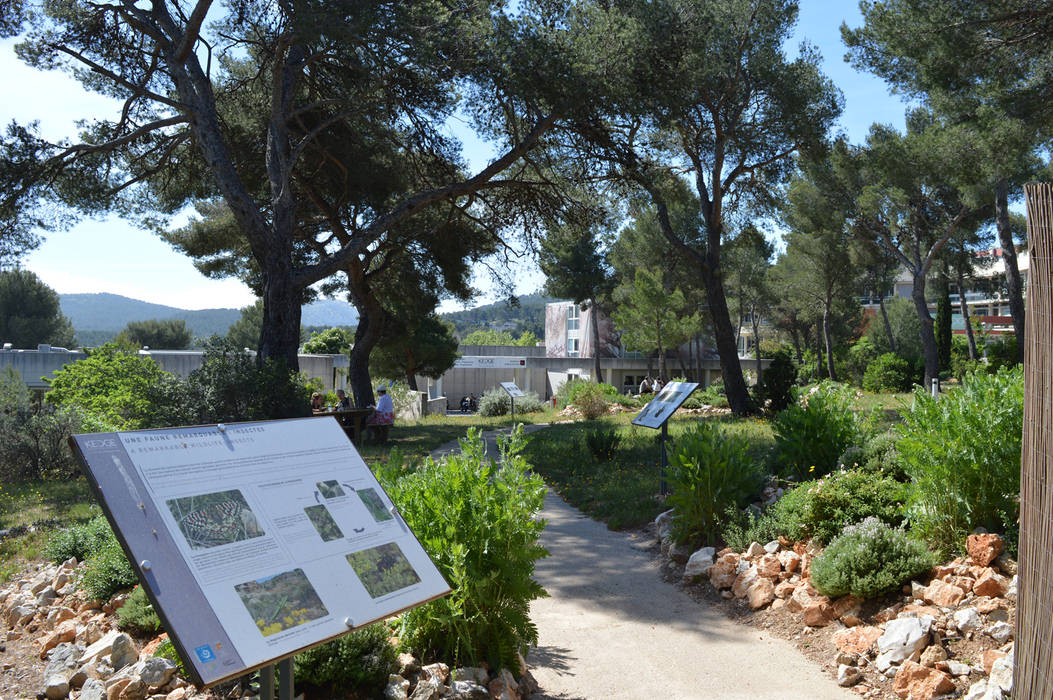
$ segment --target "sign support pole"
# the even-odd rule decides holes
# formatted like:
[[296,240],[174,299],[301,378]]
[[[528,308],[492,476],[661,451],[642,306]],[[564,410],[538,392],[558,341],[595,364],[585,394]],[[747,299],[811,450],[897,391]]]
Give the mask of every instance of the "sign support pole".
[[278,662],[277,666],[280,679],[279,688],[279,700],[293,700],[294,696],[294,683],[293,658],[290,657]]
[[515,413],[514,404],[514,397],[510,396],[511,410],[511,419],[513,427],[515,423],[514,417]]
[[261,700],[274,700],[275,672],[275,666],[271,664],[260,669],[260,696]]
[[662,423],[661,430],[661,459],[660,464],[661,470],[660,495],[664,497],[667,496],[668,492],[666,477],[666,469],[668,464],[666,443],[668,435],[667,421]]

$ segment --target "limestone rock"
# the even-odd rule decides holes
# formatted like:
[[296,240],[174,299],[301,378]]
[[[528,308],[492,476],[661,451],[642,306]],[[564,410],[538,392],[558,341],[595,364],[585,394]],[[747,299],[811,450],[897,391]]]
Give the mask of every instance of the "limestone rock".
[[858,668],[849,665],[841,664],[838,668],[837,679],[838,685],[842,687],[850,687],[859,683],[862,679],[862,674]]
[[461,667],[453,670],[453,677],[457,680],[474,682],[480,685],[485,685],[489,678],[488,672],[483,667]]
[[705,547],[698,550],[691,555],[686,564],[683,576],[684,580],[693,580],[709,574],[709,572],[714,565],[715,557],[715,548],[711,547]]
[[867,653],[882,634],[882,630],[873,626],[858,626],[836,632],[833,636],[833,642],[840,651],[847,654],[858,655]]
[[773,540],[764,545],[765,552],[769,554],[774,554],[779,551],[780,545],[779,540]]
[[955,688],[954,684],[949,675],[936,669],[925,667],[912,661],[906,660],[895,675],[893,683],[893,691],[902,698],[910,698],[914,700],[932,700],[938,696],[952,692]]
[[691,546],[687,544],[675,544],[670,549],[668,553],[669,558],[678,563],[683,564],[687,562],[692,552]]
[[1002,576],[994,572],[993,569],[987,569],[981,577],[977,579],[973,587],[973,591],[977,596],[1000,597],[1005,595],[1007,587],[1006,579]]
[[[410,682],[401,676],[394,674],[390,674],[388,683],[385,688],[384,695],[385,700],[407,700]],[[400,654],[400,660],[402,656],[413,656],[408,654]]]
[[953,615],[953,621],[956,628],[960,633],[965,634],[977,631],[982,627],[982,622],[976,609],[971,607],[967,607],[956,611]]
[[787,581],[783,581],[776,585],[774,591],[776,598],[783,599],[787,598],[792,595],[793,591],[797,588],[798,584]]
[[77,662],[83,664],[91,663],[110,653],[114,641],[121,633],[116,630],[112,630],[86,648]]
[[1002,554],[998,556],[994,564],[1002,574],[1009,576],[1015,576],[1018,572],[1018,565],[1016,561],[1011,558],[1008,554],[1003,552]]
[[1003,621],[998,621],[985,630],[987,634],[1000,644],[1004,644],[1013,637],[1013,627]]
[[922,653],[919,662],[921,665],[932,668],[937,666],[940,662],[947,660],[947,651],[939,644],[934,644],[927,647]]
[[63,643],[56,647],[52,652],[43,674],[44,678],[48,679],[54,676],[62,676],[68,681],[72,679],[80,666],[78,660],[83,651],[82,647],[68,643]]
[[658,515],[654,521],[659,540],[665,537],[668,536],[671,526],[674,513],[673,508]]
[[994,662],[988,680],[989,685],[993,684],[1000,688],[1005,694],[1011,694],[1013,687],[1013,664],[1014,658],[1012,652],[1005,657],[1000,658]]
[[488,688],[490,696],[494,700],[522,700],[518,690],[518,685],[510,673],[507,669],[502,669],[496,678],[490,681]]
[[451,687],[452,694],[446,697],[447,700],[490,700],[490,695],[486,688],[476,682],[469,680],[455,680]]
[[963,697],[963,700],[1003,700],[1003,694],[1001,690],[997,685],[991,684],[985,679],[979,681],[971,686]]
[[45,658],[48,652],[60,644],[73,642],[76,638],[77,630],[75,621],[71,620],[66,620],[60,624],[51,634],[44,638],[41,648],[40,657]]
[[750,608],[756,610],[772,602],[775,598],[774,585],[770,579],[766,578],[757,578],[750,586],[747,592],[747,597]]
[[799,569],[801,562],[801,556],[792,550],[786,550],[778,553],[780,564],[785,571],[791,573],[795,572]]
[[734,583],[738,575],[738,566],[740,559],[739,554],[729,553],[720,557],[715,563],[709,571],[710,579],[713,586],[718,589],[730,588]]
[[932,618],[898,618],[887,623],[884,633],[879,637],[876,643],[882,658],[891,663],[897,663],[905,660],[917,651],[922,650],[928,644]]
[[732,592],[737,598],[745,598],[750,587],[760,576],[759,572],[756,566],[750,566],[747,570],[739,574],[736,578],[732,586]]
[[766,552],[763,546],[756,542],[752,542],[746,551],[745,556],[752,559],[763,556]]
[[999,650],[988,649],[981,652],[981,664],[986,674],[990,675],[993,669],[994,663],[998,660],[1007,656],[1007,653]]
[[138,677],[132,677],[128,683],[122,689],[118,697],[119,700],[145,700],[149,693],[147,685]]
[[449,669],[447,665],[441,662],[427,665],[421,668],[421,677],[425,679],[434,681],[439,685],[445,684],[449,678]]
[[442,695],[442,685],[427,679],[421,678],[418,682],[412,693],[409,697],[409,700],[438,700]]
[[160,657],[150,657],[136,664],[132,669],[149,688],[158,688],[167,684],[174,676],[178,670],[176,665],[168,659]]
[[943,607],[953,607],[959,604],[965,596],[965,592],[958,587],[945,582],[935,578],[924,591],[921,598],[927,603]]
[[1003,552],[1004,544],[1000,536],[996,534],[974,534],[967,537],[966,546],[967,551],[974,564],[981,566],[988,566]]
[[99,679],[88,679],[81,689],[78,700],[104,700],[106,697],[106,692],[104,684]]
[[132,640],[127,634],[121,633],[116,636],[112,642],[110,654],[111,661],[110,663],[114,670],[117,671],[128,665],[135,663],[138,659],[138,652]]
[[399,675],[405,676],[420,670],[420,664],[416,657],[408,653],[400,653],[397,658],[397,662],[399,670]]
[[756,566],[759,573],[762,577],[768,578],[773,580],[778,579],[783,570],[779,559],[774,553],[767,553],[757,561]]

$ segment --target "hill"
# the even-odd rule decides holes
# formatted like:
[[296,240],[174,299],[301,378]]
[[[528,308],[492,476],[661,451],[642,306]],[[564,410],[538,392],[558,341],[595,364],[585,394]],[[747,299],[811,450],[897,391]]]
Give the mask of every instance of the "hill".
[[[79,342],[84,345],[96,345],[111,339],[131,321],[156,320],[184,320],[195,337],[207,337],[214,334],[224,335],[232,323],[240,319],[240,310],[232,308],[189,310],[147,302],[109,293],[89,294],[60,294],[60,303],[63,313],[70,318],[77,333]],[[346,302],[333,300],[318,300],[304,307],[302,317],[302,326],[356,325],[357,314],[352,306]]]
[[544,338],[545,305],[557,300],[541,294],[530,294],[518,296],[518,304],[514,305],[505,300],[461,311],[445,313],[441,317],[453,323],[459,336],[463,337],[474,329],[489,328],[497,330],[507,330],[516,335],[529,330],[540,338]]

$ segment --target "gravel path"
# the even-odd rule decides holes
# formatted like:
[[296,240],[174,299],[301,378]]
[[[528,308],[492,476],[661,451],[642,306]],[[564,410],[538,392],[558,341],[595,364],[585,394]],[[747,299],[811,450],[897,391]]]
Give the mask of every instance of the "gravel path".
[[[730,621],[718,610],[696,601],[675,586],[663,581],[648,540],[639,535],[614,532],[577,511],[549,490],[542,515],[548,522],[541,541],[552,555],[538,562],[535,577],[551,596],[534,602],[530,612],[539,632],[538,646],[527,655],[530,668],[541,689],[534,699],[703,700],[845,700],[859,696],[841,688],[786,641],[769,637],[769,633]],[[433,452],[437,456],[457,448],[453,443]],[[491,454],[494,433],[485,433]]]

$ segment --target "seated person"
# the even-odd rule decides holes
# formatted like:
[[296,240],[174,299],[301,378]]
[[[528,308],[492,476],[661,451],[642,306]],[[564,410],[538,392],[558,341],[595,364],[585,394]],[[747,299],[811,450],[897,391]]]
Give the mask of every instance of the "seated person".
[[314,392],[311,397],[311,408],[313,412],[319,412],[325,410],[324,398],[322,394],[318,392]]
[[338,389],[336,393],[338,400],[337,410],[346,410],[351,408],[351,400],[343,389]]
[[367,418],[366,425],[370,427],[376,426],[383,430],[370,430],[376,435],[385,435],[387,427],[393,424],[394,420],[393,402],[387,392],[387,388],[382,385],[377,388],[377,392],[379,396],[376,406]]

